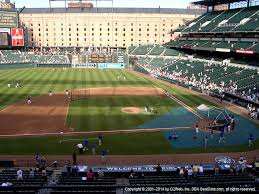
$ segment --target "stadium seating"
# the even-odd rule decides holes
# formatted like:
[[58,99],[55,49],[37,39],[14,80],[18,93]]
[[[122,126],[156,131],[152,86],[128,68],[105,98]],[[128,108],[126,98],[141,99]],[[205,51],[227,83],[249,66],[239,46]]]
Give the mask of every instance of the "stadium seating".
[[237,92],[247,91],[252,88],[259,86],[259,75],[256,70],[252,69],[248,69],[244,66],[237,67],[235,66],[223,66],[219,63],[210,63],[209,61],[199,60],[192,60],[192,61],[184,59],[164,59],[161,57],[151,59],[149,58],[141,58],[139,64],[144,66],[146,70],[151,71],[156,70],[162,71],[165,73],[161,76],[167,78],[167,76],[173,72],[181,73],[184,76],[189,79],[192,77],[199,81],[201,75],[206,76],[207,80],[207,84],[215,84],[219,86],[224,82],[226,88],[227,87],[234,83],[237,85]]
[[104,177],[101,179],[96,179],[92,181],[87,181],[82,177],[84,176],[75,176],[77,177],[69,176],[61,176],[58,180],[57,185],[52,189],[51,193],[55,194],[68,193],[116,193],[116,178]]
[[255,6],[247,8],[232,9],[224,11],[217,11],[206,14],[200,17],[189,23],[185,26],[181,26],[180,28],[175,31],[177,32],[187,32],[191,33],[198,32],[227,32],[232,31],[230,32],[251,31],[258,31],[259,25],[259,11],[258,6]]
[[146,55],[153,49],[154,45],[143,45],[139,46],[132,51],[131,54],[134,55]]
[[[23,170],[23,179],[19,180],[17,178],[17,169],[5,169],[0,172],[0,182],[1,184],[7,182],[12,183],[12,186],[6,187],[0,187],[0,193],[6,193],[4,192],[11,193],[15,191],[17,193],[35,193],[43,187],[47,182],[47,180],[43,177],[41,172],[34,171],[34,177],[29,177],[29,171],[27,170]],[[52,171],[47,171],[47,177],[49,177],[52,173]]]
[[179,54],[179,52],[173,49],[166,49],[163,53],[162,55],[165,56],[178,56]]
[[20,63],[24,61],[25,59],[21,53],[19,52],[21,51],[14,51],[6,50],[2,50],[4,51],[0,51],[2,52],[2,56],[4,57],[4,61],[7,63]]
[[36,54],[28,52],[22,52],[14,50],[4,50],[0,51],[0,63],[9,64],[16,64],[27,63],[46,64],[54,64],[52,63],[59,64],[65,64],[69,63],[69,59],[68,56],[64,55],[48,55]]
[[157,45],[154,47],[153,48],[149,54],[150,55],[160,55],[164,52],[165,48],[163,46]]

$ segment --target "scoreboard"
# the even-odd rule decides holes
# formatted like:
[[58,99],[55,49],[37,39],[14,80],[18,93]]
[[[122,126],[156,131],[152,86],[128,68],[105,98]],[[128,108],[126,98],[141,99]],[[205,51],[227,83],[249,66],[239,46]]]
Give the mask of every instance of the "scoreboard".
[[18,26],[18,13],[16,12],[4,11],[0,11],[0,28],[17,28]]
[[19,23],[18,12],[4,11],[0,11],[0,48],[7,47],[20,47],[24,46],[24,33],[22,28],[19,28]]

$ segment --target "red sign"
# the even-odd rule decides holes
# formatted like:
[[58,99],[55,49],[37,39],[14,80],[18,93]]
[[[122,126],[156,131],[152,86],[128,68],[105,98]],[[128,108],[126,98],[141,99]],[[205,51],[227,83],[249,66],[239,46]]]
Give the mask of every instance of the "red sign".
[[11,31],[12,42],[12,46],[16,47],[19,46],[24,46],[24,36],[23,29],[21,28],[12,28]]
[[252,50],[236,50],[236,53],[245,54],[253,54],[256,52]]
[[184,44],[184,46],[183,44],[181,48],[188,49],[192,48],[188,45],[186,44]]

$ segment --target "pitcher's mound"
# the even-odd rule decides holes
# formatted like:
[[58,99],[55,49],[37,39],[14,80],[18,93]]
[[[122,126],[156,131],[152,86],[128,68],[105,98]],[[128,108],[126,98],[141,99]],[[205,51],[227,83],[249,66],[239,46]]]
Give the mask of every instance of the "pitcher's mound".
[[143,109],[138,107],[125,107],[121,109],[122,112],[130,114],[136,114],[144,112],[143,111]]

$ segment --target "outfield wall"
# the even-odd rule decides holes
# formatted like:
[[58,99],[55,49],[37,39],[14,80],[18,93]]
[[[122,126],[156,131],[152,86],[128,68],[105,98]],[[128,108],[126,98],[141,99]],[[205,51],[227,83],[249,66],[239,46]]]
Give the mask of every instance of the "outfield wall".
[[126,68],[126,65],[123,63],[84,63],[82,64],[72,64],[72,68],[92,68],[107,69],[111,68],[112,69],[122,69]]

